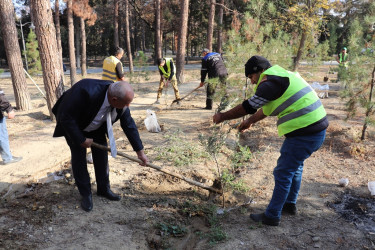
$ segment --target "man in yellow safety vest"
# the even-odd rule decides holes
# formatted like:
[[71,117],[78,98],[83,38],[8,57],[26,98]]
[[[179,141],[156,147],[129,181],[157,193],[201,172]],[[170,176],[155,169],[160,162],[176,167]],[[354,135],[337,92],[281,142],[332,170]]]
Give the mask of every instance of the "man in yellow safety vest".
[[123,71],[123,66],[121,62],[122,61],[120,61],[124,54],[124,50],[120,47],[116,47],[114,55],[112,56],[107,57],[103,62],[103,67],[102,80],[109,80],[115,82],[120,81],[124,81],[125,77],[125,75]]
[[159,58],[157,62],[158,62],[158,67],[160,75],[161,76],[157,95],[157,99],[155,103],[156,104],[160,104],[159,100],[162,94],[162,89],[163,91],[164,86],[168,87],[169,83],[173,83],[172,84],[177,102],[178,103],[179,103],[180,97],[179,91],[177,85],[177,79],[175,73],[176,73],[176,69],[172,58]]
[[257,222],[261,222],[266,225],[277,226],[280,224],[281,212],[293,215],[297,213],[296,203],[301,184],[304,161],[314,152],[320,148],[325,138],[326,130],[328,126],[328,121],[325,110],[320,100],[317,95],[311,87],[298,73],[288,71],[277,65],[272,66],[266,58],[259,56],[252,56],[245,65],[245,74],[255,86],[255,94],[250,98],[229,111],[222,113],[216,113],[213,118],[214,123],[219,123],[223,121],[242,117],[248,114],[252,114],[249,118],[243,121],[238,127],[241,132],[249,129],[252,125],[268,116],[277,116],[278,120],[277,122],[278,134],[285,137],[276,166],[273,172],[275,184],[271,200],[265,212],[257,214],[251,214],[250,218]]

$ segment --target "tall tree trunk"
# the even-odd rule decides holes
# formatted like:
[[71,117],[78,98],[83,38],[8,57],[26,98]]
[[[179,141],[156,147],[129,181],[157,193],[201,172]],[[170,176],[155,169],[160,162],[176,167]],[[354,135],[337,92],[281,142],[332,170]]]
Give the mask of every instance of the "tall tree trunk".
[[130,38],[129,18],[129,4],[128,0],[125,0],[125,15],[124,13],[125,19],[124,17],[126,36],[126,45],[127,53],[129,61],[129,69],[130,73],[133,73],[133,62],[131,49]]
[[224,0],[220,0],[219,10],[218,19],[218,24],[217,41],[217,52],[221,54],[222,52],[222,36],[223,24],[224,6]]
[[207,38],[206,48],[210,49],[208,50],[211,51],[212,51],[212,46],[213,32],[214,26],[215,8],[216,0],[210,0],[210,9],[208,21]]
[[12,79],[13,89],[17,108],[20,110],[29,110],[32,108],[31,101],[27,86],[23,65],[20,49],[17,36],[17,31],[15,23],[14,12],[14,8],[12,0],[0,0],[0,15],[1,29],[4,42],[7,59]]
[[55,20],[56,34],[57,46],[60,59],[60,67],[62,79],[63,84],[65,84],[64,70],[63,65],[63,60],[62,49],[61,40],[60,21],[60,16],[59,1],[55,1]]
[[58,98],[62,95],[64,88],[61,78],[60,64],[61,64],[57,46],[56,33],[51,10],[51,5],[49,0],[31,0],[30,5],[35,26],[36,33],[38,40],[41,61],[43,73],[43,78],[47,99],[47,103],[51,119],[54,120],[54,116],[52,112],[52,108]]
[[369,117],[372,113],[374,108],[372,103],[372,99],[374,87],[375,81],[375,65],[372,72],[372,78],[370,84],[370,90],[368,102],[371,105],[367,105],[367,107],[365,117],[365,122],[364,122],[362,131],[361,140],[364,140],[368,124],[368,119]]
[[178,43],[176,61],[177,72],[176,75],[177,79],[180,84],[184,82],[184,68],[185,54],[186,48],[187,28],[188,18],[189,4],[189,0],[181,0],[181,9],[180,26],[178,39]]
[[293,71],[297,71],[298,69],[299,63],[301,59],[304,47],[305,47],[305,43],[307,36],[307,31],[304,30],[302,33],[302,34],[299,47],[297,53],[296,57],[294,61],[294,64]]
[[85,22],[84,18],[80,17],[79,18],[80,19],[81,37],[81,74],[84,77],[88,76],[87,75],[87,66],[86,49],[86,39],[85,26]]
[[161,36],[161,0],[155,0],[155,52],[155,56],[154,60],[155,64],[157,63],[157,59],[162,57],[162,50],[161,45],[162,47]]
[[73,20],[72,1],[74,0],[67,0],[67,9],[68,29],[68,39],[69,49],[70,69],[70,74],[71,86],[76,83],[76,64],[75,55],[74,36],[74,27]]
[[119,46],[119,14],[119,0],[115,0],[114,3],[114,46],[117,47]]
[[74,24],[74,33],[75,49],[76,63],[76,67],[79,69],[81,65],[81,42],[80,44],[81,36],[80,19],[78,16],[73,16]]

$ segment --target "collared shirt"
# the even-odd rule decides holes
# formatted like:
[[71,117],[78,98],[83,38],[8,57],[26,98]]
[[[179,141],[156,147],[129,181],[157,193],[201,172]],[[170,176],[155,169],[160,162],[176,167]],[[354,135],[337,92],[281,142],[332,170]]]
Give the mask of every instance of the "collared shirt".
[[89,132],[93,131],[97,129],[105,122],[106,122],[106,116],[108,112],[111,112],[112,124],[116,118],[117,114],[116,109],[111,107],[108,101],[107,94],[108,96],[108,92],[107,90],[106,97],[102,105],[97,114],[93,120],[84,130],[84,131]]

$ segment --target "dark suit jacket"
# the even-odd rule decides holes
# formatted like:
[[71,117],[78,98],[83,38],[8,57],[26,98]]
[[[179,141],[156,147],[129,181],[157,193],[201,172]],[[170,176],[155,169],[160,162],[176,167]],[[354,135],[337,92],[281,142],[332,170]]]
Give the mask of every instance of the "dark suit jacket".
[[[72,142],[78,145],[84,142],[86,138],[83,131],[92,121],[96,116],[106,97],[107,90],[112,81],[99,80],[95,79],[84,79],[76,83],[59,98],[52,110],[56,117],[57,122],[53,136],[54,137],[64,136]],[[144,149],[137,128],[128,108],[122,113],[122,109],[117,109],[118,114],[114,122],[120,119],[121,126],[128,139],[132,146],[134,151],[138,151]],[[106,131],[106,124],[105,121],[99,129]]]

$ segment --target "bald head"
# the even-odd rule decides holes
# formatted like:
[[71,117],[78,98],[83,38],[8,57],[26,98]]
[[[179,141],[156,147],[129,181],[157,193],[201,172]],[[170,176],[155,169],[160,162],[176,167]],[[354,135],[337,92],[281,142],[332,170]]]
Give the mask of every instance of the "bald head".
[[125,107],[125,106],[129,106],[132,101],[134,97],[134,93],[133,89],[129,83],[124,81],[120,81],[118,82],[113,83],[109,86],[108,93],[108,100],[111,106],[115,108],[121,109]]

